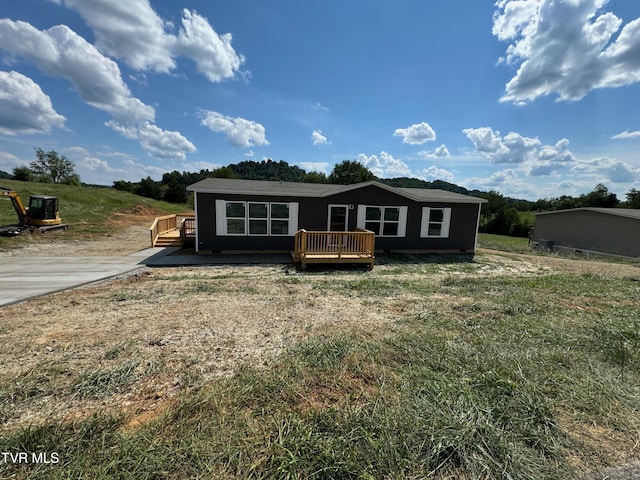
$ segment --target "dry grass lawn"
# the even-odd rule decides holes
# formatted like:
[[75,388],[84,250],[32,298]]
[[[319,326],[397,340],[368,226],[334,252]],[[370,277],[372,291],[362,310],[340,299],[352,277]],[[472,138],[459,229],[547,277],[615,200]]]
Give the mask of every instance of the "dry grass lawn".
[[[339,275],[341,281],[364,279],[372,275],[390,281],[407,281],[428,274],[434,281],[445,276],[525,276],[549,274],[553,272],[600,273],[621,277],[640,276],[640,269],[634,265],[517,254],[502,254],[484,249],[477,254],[473,263],[438,265],[435,274],[430,266],[415,265],[399,273],[393,264],[376,266],[372,273],[359,270],[334,271],[327,274],[291,274],[285,266],[233,266],[144,269],[123,277],[5,307],[0,320],[0,350],[1,379],[22,378],[33,380],[35,391],[10,406],[5,415],[2,432],[46,420],[83,417],[99,410],[122,410],[140,415],[163,407],[182,390],[197,382],[233,374],[243,364],[266,365],[287,347],[310,336],[336,329],[361,328],[372,331],[392,331],[399,316],[410,316],[425,309],[464,302],[463,298],[403,291],[369,297],[322,287],[333,275]],[[146,228],[130,226],[120,234],[93,241],[35,243],[11,254],[45,255],[102,255],[125,254],[146,247]],[[135,367],[130,376],[136,380],[125,389],[114,387],[109,395],[84,394],[78,379],[114,368],[127,362]]]

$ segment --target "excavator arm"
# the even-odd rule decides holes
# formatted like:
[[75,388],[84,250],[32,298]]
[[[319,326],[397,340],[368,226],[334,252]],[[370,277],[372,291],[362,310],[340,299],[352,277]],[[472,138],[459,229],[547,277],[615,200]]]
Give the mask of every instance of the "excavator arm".
[[28,211],[19,195],[15,190],[6,188],[4,187],[0,187],[0,196],[7,196],[9,197],[18,216],[21,225],[26,225],[28,221]]

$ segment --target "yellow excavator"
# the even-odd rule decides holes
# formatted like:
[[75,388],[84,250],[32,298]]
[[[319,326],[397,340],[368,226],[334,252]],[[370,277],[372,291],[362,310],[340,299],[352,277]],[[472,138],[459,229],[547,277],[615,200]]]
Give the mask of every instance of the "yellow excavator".
[[17,235],[28,228],[31,232],[39,232],[44,233],[48,231],[59,229],[68,229],[68,225],[62,223],[58,208],[58,198],[54,196],[36,195],[30,196],[28,209],[26,208],[20,196],[15,190],[8,188],[0,187],[0,197],[9,197],[18,216],[19,224],[0,227],[0,235],[5,236]]

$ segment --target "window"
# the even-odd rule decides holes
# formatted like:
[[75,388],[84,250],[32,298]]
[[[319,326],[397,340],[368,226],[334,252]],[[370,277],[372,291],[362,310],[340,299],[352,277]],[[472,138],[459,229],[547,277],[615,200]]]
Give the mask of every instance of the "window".
[[226,202],[226,231],[228,235],[245,235],[245,204],[241,202]]
[[271,214],[270,227],[271,235],[293,235],[294,231],[289,232],[290,219],[291,213],[290,208],[290,204],[278,203],[271,203]]
[[382,207],[371,207],[367,206],[365,212],[365,229],[372,231],[377,234],[375,235],[380,235],[380,230],[382,215]]
[[373,231],[377,236],[386,237],[404,237],[406,233],[406,220],[408,207],[404,206],[374,206],[360,205],[358,208],[358,226],[367,230]]
[[294,234],[297,229],[297,203],[240,202],[220,200],[216,200],[216,231],[219,236],[289,236]]
[[265,203],[257,203],[249,202],[249,235],[268,235],[268,216],[269,204]]
[[421,232],[420,236],[423,238],[447,238],[449,235],[451,212],[451,208],[437,208],[423,207],[421,226]]

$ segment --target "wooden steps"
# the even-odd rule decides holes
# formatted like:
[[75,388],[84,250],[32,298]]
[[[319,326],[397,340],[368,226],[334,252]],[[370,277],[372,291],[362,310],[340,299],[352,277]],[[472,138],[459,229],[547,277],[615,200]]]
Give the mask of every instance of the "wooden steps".
[[151,247],[173,247],[182,248],[186,242],[194,243],[195,239],[195,217],[182,215],[179,216],[174,214],[155,218],[150,230],[151,240]]
[[154,246],[157,247],[181,247],[181,238],[179,230],[174,230],[160,234]]

